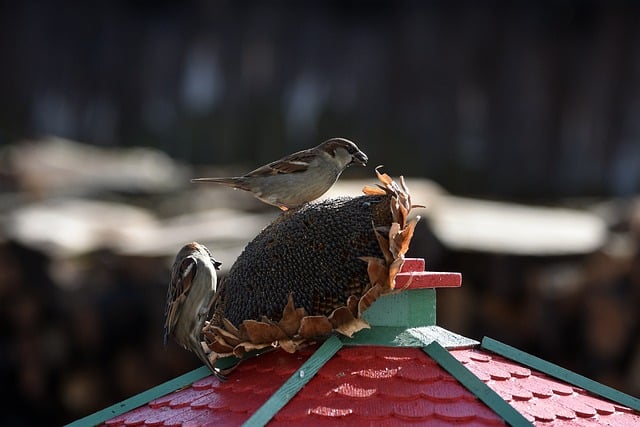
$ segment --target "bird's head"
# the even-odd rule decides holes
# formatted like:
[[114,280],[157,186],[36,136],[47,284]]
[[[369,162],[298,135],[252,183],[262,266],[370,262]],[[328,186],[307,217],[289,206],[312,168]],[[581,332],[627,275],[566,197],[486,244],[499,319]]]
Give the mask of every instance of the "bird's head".
[[342,138],[332,138],[322,143],[318,148],[326,152],[339,162],[344,167],[350,166],[352,164],[356,163],[363,166],[367,164],[368,158],[365,153],[360,150],[352,141]]

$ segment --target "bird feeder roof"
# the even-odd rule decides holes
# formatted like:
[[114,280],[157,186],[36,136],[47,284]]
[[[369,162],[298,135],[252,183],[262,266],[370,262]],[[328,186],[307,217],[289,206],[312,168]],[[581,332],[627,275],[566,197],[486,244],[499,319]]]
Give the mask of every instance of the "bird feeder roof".
[[[221,381],[203,367],[74,423],[78,425],[136,426],[263,425],[333,425],[346,422],[352,425],[536,425],[599,425],[640,426],[640,400],[610,388],[487,337],[480,343],[435,326],[435,296],[434,287],[460,286],[460,274],[424,272],[423,260],[410,260],[397,280],[407,289],[398,294],[382,297],[372,306],[368,320],[372,328],[358,333],[354,339],[333,337],[324,342],[291,354],[280,349],[243,361],[226,381]],[[398,307],[389,307],[389,303],[406,305],[404,312],[419,311],[424,313],[414,316],[390,318],[389,325],[383,324],[387,313],[401,311]],[[419,305],[415,300],[419,298],[428,302]]]
[[[360,425],[441,425],[462,423],[469,425],[505,425],[502,415],[490,408],[421,349],[366,346],[344,347],[319,370],[318,374],[275,414],[269,425],[333,425],[338,422]],[[262,407],[292,375],[300,375],[300,369],[312,356],[316,348],[293,354],[280,351],[265,354],[241,365],[228,381],[222,382],[213,375],[194,382],[186,388],[160,397],[139,408],[108,420],[105,424],[111,426],[153,425],[168,426],[191,425],[241,425]],[[449,354],[529,421],[537,425],[601,425],[634,426],[640,424],[640,414],[627,407],[601,398],[589,392],[481,348],[449,350]]]

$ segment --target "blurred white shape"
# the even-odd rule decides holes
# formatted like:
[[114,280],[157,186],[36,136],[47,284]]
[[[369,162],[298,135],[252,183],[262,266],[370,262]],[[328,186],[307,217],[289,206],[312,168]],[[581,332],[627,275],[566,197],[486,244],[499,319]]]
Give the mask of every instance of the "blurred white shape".
[[108,149],[84,144],[64,139],[52,137],[37,141],[27,141],[7,147],[0,152],[0,163],[5,168],[5,172],[13,174],[24,189],[41,195],[52,194],[87,194],[98,190],[139,191],[157,192],[180,187],[188,180],[187,169],[173,161],[168,155],[155,149],[145,148]]
[[428,212],[428,218],[435,234],[446,246],[458,250],[482,251],[505,254],[550,256],[588,253],[596,250],[606,244],[607,230],[603,220],[590,213],[569,209],[537,207],[506,203],[448,196],[441,196]]
[[197,44],[187,53],[184,66],[184,71],[181,84],[181,97],[183,105],[191,112],[195,114],[205,114],[212,110],[218,103],[222,96],[224,88],[224,78],[215,51],[203,44]]
[[55,258],[75,256],[101,248],[116,248],[122,240],[130,240],[144,235],[145,231],[156,228],[156,218],[146,210],[127,205],[107,202],[91,201],[71,198],[67,199],[50,200],[25,206],[17,209],[8,215],[5,232],[9,237],[23,244],[40,250]]
[[118,246],[115,250],[119,253],[125,255],[148,256],[174,256],[184,244],[193,241],[198,241],[208,247],[213,253],[215,258],[223,263],[221,269],[223,273],[228,270],[247,244],[252,240],[278,215],[277,211],[264,214],[250,214],[239,211],[224,209],[217,209],[196,213],[183,215],[165,220],[153,229],[149,228],[144,230],[144,235],[130,234],[121,239]]
[[278,215],[277,211],[264,214],[248,214],[240,211],[220,209],[184,215],[160,221],[149,211],[128,205],[71,198],[35,203],[19,208],[8,214],[4,222],[4,235],[26,246],[37,249],[58,260],[74,257],[100,249],[108,249],[116,253],[127,256],[162,257],[172,258],[185,243],[197,241],[209,247],[214,253],[216,258],[224,263],[223,272],[231,267],[246,245],[267,225]]

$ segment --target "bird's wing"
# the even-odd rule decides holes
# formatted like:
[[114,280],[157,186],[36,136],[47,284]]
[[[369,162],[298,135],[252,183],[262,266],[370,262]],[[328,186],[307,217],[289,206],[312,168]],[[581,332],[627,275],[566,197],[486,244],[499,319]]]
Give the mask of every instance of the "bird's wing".
[[168,337],[172,332],[178,319],[178,314],[183,303],[189,293],[196,268],[196,261],[191,257],[186,257],[181,263],[179,267],[172,272],[171,280],[167,295],[167,299],[165,313],[165,326],[164,343],[167,344]]
[[317,158],[318,154],[311,149],[294,153],[274,162],[270,163],[255,170],[245,176],[271,176],[279,174],[283,174],[298,173],[306,171],[313,160]]

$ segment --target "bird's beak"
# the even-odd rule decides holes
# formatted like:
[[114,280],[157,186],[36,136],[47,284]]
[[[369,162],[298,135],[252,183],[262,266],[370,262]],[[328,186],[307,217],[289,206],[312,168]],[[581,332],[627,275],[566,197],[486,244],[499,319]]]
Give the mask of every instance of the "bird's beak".
[[368,158],[365,153],[362,152],[362,151],[358,151],[352,155],[352,159],[351,163],[357,163],[363,166],[365,166],[368,160]]

